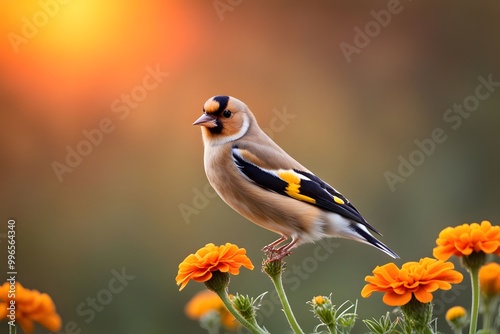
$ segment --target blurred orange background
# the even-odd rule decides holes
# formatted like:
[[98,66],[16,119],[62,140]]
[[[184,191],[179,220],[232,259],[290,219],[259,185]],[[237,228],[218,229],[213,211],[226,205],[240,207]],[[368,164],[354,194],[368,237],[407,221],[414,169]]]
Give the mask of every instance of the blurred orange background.
[[[385,27],[380,25],[357,51],[347,56],[340,45],[356,46],[356,27],[361,30],[393,1],[337,2],[263,1],[175,1],[19,0],[0,3],[0,174],[1,188],[0,253],[5,260],[7,219],[16,219],[18,280],[25,286],[51,294],[65,325],[72,322],[84,333],[203,333],[203,329],[183,314],[184,304],[204,286],[192,283],[180,293],[174,281],[178,264],[189,254],[208,243],[233,243],[246,248],[257,269],[251,272],[245,270],[231,281],[230,291],[253,295],[272,290],[271,282],[258,269],[262,256],[260,248],[277,237],[235,214],[208,188],[203,168],[203,150],[199,129],[190,125],[201,113],[204,101],[214,95],[232,95],[244,101],[253,111],[261,125],[289,153],[348,197],[371,223],[384,234],[383,241],[403,258],[397,264],[431,255],[438,233],[443,227],[487,219],[498,225],[500,114],[500,92],[497,88],[458,124],[446,120],[447,110],[473,96],[482,78],[500,82],[500,10],[498,2],[437,2],[401,1]],[[333,293],[334,303],[359,299],[364,280],[374,267],[391,261],[387,256],[367,246],[344,240],[334,240],[336,250],[323,262],[312,259],[316,245],[300,246],[288,260],[290,300],[300,323],[310,332],[316,324],[305,303],[316,295]],[[427,142],[435,129],[442,129],[446,139],[422,156],[403,182],[389,183],[386,172],[397,174],[401,159],[409,160],[419,148],[415,141]],[[115,270],[135,277],[92,317],[88,301],[107,288]],[[439,329],[447,331],[443,312],[457,303],[469,308],[470,290],[466,280],[455,294],[435,295]],[[359,318],[378,318],[388,310],[379,296],[358,302]],[[262,321],[272,333],[282,333],[288,327],[278,304]],[[355,332],[366,331],[359,321]],[[47,333],[40,326],[34,333]]]

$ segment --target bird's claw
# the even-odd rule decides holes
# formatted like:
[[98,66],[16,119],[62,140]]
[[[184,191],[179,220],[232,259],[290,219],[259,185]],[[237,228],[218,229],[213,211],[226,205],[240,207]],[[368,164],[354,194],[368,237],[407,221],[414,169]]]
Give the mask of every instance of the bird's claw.
[[271,245],[268,245],[262,248],[261,251],[267,253],[271,253],[276,251],[276,249],[273,245],[269,244]]
[[269,247],[267,246],[263,248],[263,250],[266,254],[266,258],[265,263],[269,263],[274,261],[278,261],[291,254],[293,253],[290,250],[283,247],[279,248]]

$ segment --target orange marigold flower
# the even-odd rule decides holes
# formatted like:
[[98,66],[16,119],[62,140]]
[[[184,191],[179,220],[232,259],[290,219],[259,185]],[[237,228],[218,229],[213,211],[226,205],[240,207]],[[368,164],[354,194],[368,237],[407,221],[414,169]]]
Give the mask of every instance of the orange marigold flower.
[[481,224],[475,223],[469,224],[465,224],[455,227],[448,227],[441,231],[436,241],[437,245],[433,251],[433,255],[438,259],[445,261],[453,255],[460,257],[470,255],[474,252],[483,252],[487,254],[494,253],[500,255],[500,226],[492,226],[489,221],[482,221]]
[[188,283],[191,279],[197,282],[205,282],[211,279],[214,271],[228,272],[234,275],[239,275],[239,267],[243,266],[249,269],[253,270],[254,266],[246,255],[246,250],[230,243],[216,247],[213,242],[200,249],[194,254],[190,254],[179,266],[178,274],[176,278],[176,284],[180,286],[181,291]]
[[494,262],[488,264],[481,267],[479,271],[479,275],[480,289],[483,294],[489,297],[494,297],[492,296],[500,295],[500,265]]
[[422,303],[427,303],[433,300],[432,292],[439,289],[446,290],[451,289],[451,283],[459,283],[463,280],[463,275],[457,271],[453,270],[455,266],[450,262],[445,262],[430,258],[424,258],[417,262],[409,262],[404,264],[400,270],[393,262],[382,266],[377,266],[373,271],[374,276],[366,276],[365,281],[369,283],[362,290],[361,295],[365,298],[370,296],[374,291],[385,292],[383,299],[384,303],[390,306],[401,306],[406,304],[412,299],[412,295]]
[[195,320],[199,319],[211,311],[217,311],[220,315],[221,321],[224,326],[229,329],[235,329],[238,325],[238,323],[234,317],[227,309],[222,301],[217,294],[209,290],[205,290],[196,294],[188,303],[185,308],[185,312],[188,317]]
[[15,298],[9,298],[13,295],[10,283],[6,282],[0,287],[0,320],[6,318],[11,312],[8,308],[11,304],[11,300],[15,300],[15,320],[26,334],[32,333],[34,329],[34,321],[38,322],[50,331],[57,332],[61,329],[62,323],[60,316],[57,314],[54,303],[49,295],[45,293],[40,293],[39,291],[26,289],[18,282],[15,283]]

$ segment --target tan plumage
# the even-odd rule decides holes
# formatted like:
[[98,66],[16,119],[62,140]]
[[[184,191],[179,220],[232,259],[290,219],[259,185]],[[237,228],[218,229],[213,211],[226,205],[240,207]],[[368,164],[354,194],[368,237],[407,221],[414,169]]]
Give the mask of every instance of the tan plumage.
[[[290,156],[262,131],[254,116],[245,104],[234,97],[216,96],[209,99],[204,105],[203,114],[193,125],[201,125],[204,147],[204,162],[206,174],[210,183],[222,199],[237,212],[256,224],[283,236],[264,248],[275,252],[278,259],[288,254],[290,249],[302,243],[315,241],[325,237],[342,237],[366,243],[376,247],[393,257],[398,256],[371,235],[368,229],[374,230],[345,197],[320,179]],[[277,248],[287,237],[293,240],[287,245]]]

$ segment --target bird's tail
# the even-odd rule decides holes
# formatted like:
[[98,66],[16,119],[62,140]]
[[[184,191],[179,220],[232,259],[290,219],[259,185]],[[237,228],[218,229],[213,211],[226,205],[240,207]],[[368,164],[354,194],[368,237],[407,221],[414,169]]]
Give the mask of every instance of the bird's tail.
[[400,257],[388,247],[373,236],[368,229],[367,225],[346,218],[335,213],[331,213],[327,215],[330,230],[326,233],[331,236],[341,237],[368,244],[380,250],[393,258],[397,259]]
[[393,251],[383,243],[376,239],[366,228],[366,227],[358,223],[353,223],[352,226],[357,237],[356,240],[373,246],[373,247],[377,248],[390,256],[395,259],[399,259],[399,256]]

